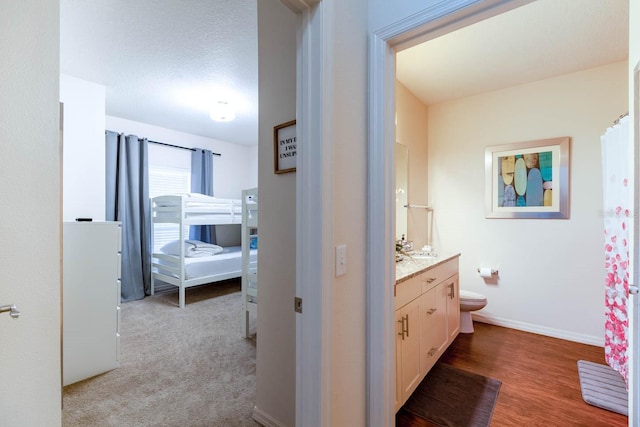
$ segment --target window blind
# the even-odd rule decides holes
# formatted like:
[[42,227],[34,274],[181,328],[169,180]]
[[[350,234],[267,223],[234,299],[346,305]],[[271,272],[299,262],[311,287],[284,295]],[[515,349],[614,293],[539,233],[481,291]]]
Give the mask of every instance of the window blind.
[[[186,193],[190,192],[190,182],[191,176],[190,169],[158,165],[149,165],[149,196],[152,198],[157,196],[169,194]],[[176,239],[179,231],[179,226],[176,224],[155,224],[153,234],[153,251],[156,252],[165,244]],[[188,227],[183,238],[188,239]]]

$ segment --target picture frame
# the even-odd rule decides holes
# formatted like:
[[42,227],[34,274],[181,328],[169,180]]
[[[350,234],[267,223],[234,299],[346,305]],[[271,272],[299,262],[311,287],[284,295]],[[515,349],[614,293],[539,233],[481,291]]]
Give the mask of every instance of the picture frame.
[[491,146],[485,148],[485,218],[534,219],[569,219],[569,179],[570,157],[570,137],[562,137]]
[[296,171],[297,155],[296,119],[288,122],[280,124],[274,127],[274,172],[277,174],[282,174]]

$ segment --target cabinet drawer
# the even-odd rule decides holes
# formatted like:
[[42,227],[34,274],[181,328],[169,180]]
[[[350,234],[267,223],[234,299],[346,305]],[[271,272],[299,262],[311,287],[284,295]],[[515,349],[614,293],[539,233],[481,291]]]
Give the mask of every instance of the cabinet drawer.
[[117,368],[119,366],[120,358],[120,333],[116,333],[116,364]]
[[440,278],[439,278],[438,282],[447,279],[452,276],[458,273],[458,257],[456,257],[438,266]]
[[421,279],[422,275],[420,275],[409,279],[400,283],[395,285],[395,296],[394,307],[396,310],[401,307],[405,305],[421,295],[422,291],[421,283]]
[[119,278],[116,282],[116,290],[115,294],[116,300],[115,302],[118,307],[121,303],[121,281]]
[[431,268],[420,275],[422,286],[422,293],[426,292],[439,283],[457,273],[458,269],[458,260],[457,257],[444,263]]
[[446,303],[441,296],[440,289],[440,285],[423,294],[421,298],[422,336],[421,337],[421,357],[420,362],[422,375],[426,375],[433,366],[442,353],[445,345],[447,336],[446,325],[447,314],[446,311]]

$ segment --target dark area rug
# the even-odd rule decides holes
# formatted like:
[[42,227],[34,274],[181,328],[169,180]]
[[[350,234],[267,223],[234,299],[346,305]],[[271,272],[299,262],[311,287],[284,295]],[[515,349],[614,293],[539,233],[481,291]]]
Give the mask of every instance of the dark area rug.
[[429,372],[402,408],[407,411],[438,426],[457,427],[480,427],[489,426],[494,408],[501,385],[501,381],[466,371],[438,362]]

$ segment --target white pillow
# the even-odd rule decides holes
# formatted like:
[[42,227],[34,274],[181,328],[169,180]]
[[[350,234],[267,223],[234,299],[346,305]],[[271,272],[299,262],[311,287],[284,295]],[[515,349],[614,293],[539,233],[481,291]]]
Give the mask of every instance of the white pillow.
[[[186,257],[195,257],[215,255],[223,251],[225,249],[220,246],[195,240],[184,240],[184,253]],[[175,240],[166,244],[160,248],[160,251],[165,254],[179,256],[180,254],[180,240]]]

